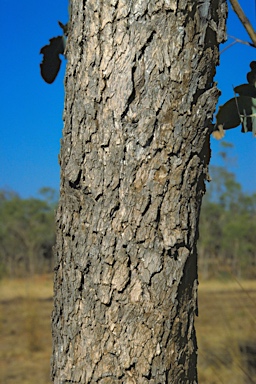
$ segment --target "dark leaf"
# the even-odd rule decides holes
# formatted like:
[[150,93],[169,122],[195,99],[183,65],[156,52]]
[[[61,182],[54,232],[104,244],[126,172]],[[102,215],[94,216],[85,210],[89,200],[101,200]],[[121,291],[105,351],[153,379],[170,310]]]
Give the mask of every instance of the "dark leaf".
[[255,98],[256,96],[256,89],[253,85],[249,84],[243,84],[234,88],[234,91],[240,95],[241,96],[247,96]]
[[221,125],[223,129],[229,129],[233,128],[242,124],[242,132],[246,132],[251,131],[256,132],[256,99],[248,96],[240,96],[230,100],[220,107],[216,117],[217,123],[216,122],[217,127]]
[[54,38],[50,39],[50,44],[45,46],[40,50],[40,54],[43,54],[43,60],[41,64],[40,63],[41,74],[42,78],[48,83],[51,84],[55,79],[59,71],[61,63],[61,59],[59,58],[59,54],[64,54],[64,43],[62,35]]
[[254,86],[256,85],[256,61],[252,61],[250,64],[251,71],[248,74],[247,72],[247,77],[248,83]]
[[68,34],[68,23],[64,24],[62,22],[58,21],[59,26],[61,27],[65,36],[69,35]]
[[241,121],[240,116],[237,109],[236,101],[235,97],[227,102],[222,106],[219,107],[219,110],[216,116],[217,124],[217,126],[222,125],[224,129],[228,129],[233,128],[239,125],[240,125]]

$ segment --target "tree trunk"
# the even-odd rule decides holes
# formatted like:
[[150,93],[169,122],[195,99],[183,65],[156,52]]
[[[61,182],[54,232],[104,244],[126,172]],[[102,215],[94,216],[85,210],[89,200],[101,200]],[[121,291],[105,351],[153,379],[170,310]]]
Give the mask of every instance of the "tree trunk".
[[209,125],[218,97],[218,91],[213,81],[219,54],[218,46],[225,36],[226,1],[124,0],[72,0],[67,50],[66,93],[64,117],[65,123],[60,157],[61,169],[61,191],[57,217],[56,260],[53,324],[53,343],[52,380],[57,384],[72,383],[197,383],[196,363],[197,351],[194,323],[194,317],[197,310],[197,255],[196,248],[199,214],[209,159]]

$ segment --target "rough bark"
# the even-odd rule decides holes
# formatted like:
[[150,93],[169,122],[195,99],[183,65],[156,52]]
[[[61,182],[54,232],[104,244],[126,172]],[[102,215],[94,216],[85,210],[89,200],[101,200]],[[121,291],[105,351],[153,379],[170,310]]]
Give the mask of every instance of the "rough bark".
[[209,159],[209,123],[218,98],[218,91],[213,81],[218,57],[218,45],[225,38],[226,1],[150,0],[72,0],[67,50],[66,93],[63,136],[60,159],[61,169],[61,192],[57,218],[56,260],[53,323],[53,345],[52,376],[54,383],[197,383],[196,359],[197,353],[194,319],[197,309],[197,257],[196,246],[199,214]]

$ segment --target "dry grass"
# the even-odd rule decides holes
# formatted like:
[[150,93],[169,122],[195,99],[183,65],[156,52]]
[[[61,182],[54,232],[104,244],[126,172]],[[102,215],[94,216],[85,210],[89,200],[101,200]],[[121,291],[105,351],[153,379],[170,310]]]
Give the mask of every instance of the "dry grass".
[[52,309],[52,276],[41,276],[29,279],[2,280],[0,283],[0,336],[1,340],[0,349],[0,365],[1,377],[0,382],[4,384],[50,384],[51,329],[50,328],[50,317]]
[[[6,384],[50,384],[50,366],[51,344],[50,316],[52,309],[52,276],[42,276],[29,279],[1,280],[0,285],[0,363],[1,377],[0,382]],[[219,384],[224,383],[241,384],[245,382],[247,372],[246,363],[242,360],[238,345],[248,341],[256,343],[256,282],[245,282],[241,284],[235,281],[224,282],[214,281],[201,283],[199,289],[199,317],[196,321],[199,351],[199,384]],[[256,378],[249,375],[247,383],[256,383]]]
[[251,383],[256,383],[256,378],[255,373],[249,372],[246,362],[240,351],[240,347],[248,343],[252,343],[256,346],[256,281],[241,282],[234,280],[233,281],[223,282],[218,281],[201,283],[199,287],[199,316],[196,322],[199,354],[199,384],[213,384],[230,383],[234,384]]

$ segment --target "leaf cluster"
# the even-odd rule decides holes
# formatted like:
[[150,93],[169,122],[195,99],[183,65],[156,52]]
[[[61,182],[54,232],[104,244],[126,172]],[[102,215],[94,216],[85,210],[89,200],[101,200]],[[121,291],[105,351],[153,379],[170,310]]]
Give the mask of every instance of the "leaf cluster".
[[250,63],[251,71],[247,75],[247,79],[248,83],[237,86],[234,89],[235,97],[226,102],[223,106],[220,106],[216,117],[215,132],[213,132],[213,136],[218,139],[224,136],[223,130],[227,130],[242,125],[242,132],[253,132],[254,136],[256,136],[256,60]]
[[50,39],[50,44],[43,46],[40,51],[40,54],[43,54],[43,59],[40,65],[40,70],[42,78],[49,84],[53,83],[58,74],[60,69],[61,63],[60,55],[64,55],[66,42],[66,38],[68,31],[68,24],[65,25],[59,22],[59,26],[63,29],[63,35],[58,36]]

